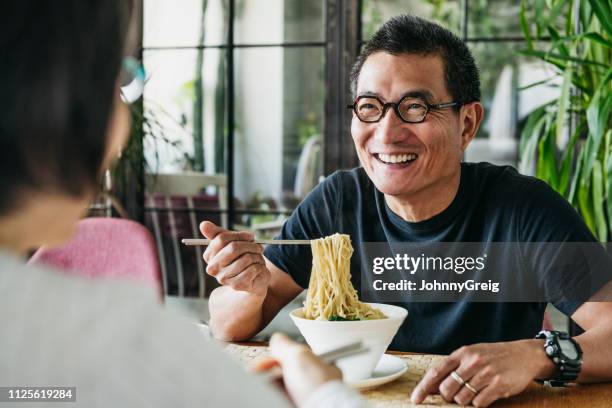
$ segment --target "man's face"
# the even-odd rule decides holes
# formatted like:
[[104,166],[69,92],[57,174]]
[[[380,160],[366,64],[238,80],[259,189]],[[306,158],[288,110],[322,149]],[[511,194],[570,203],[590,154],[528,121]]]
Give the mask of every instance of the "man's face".
[[[451,108],[437,110],[430,110],[422,123],[405,123],[398,117],[393,109],[388,109],[384,117],[377,123],[363,123],[353,114],[351,133],[362,165],[377,189],[387,195],[408,198],[412,195],[429,190],[433,191],[440,185],[456,174],[463,152],[459,115]],[[424,103],[432,104],[451,102],[452,98],[446,89],[443,62],[439,56],[428,56],[405,54],[396,56],[380,52],[368,57],[362,67],[357,84],[357,95],[376,95],[383,103],[397,102],[408,93],[421,95]]]

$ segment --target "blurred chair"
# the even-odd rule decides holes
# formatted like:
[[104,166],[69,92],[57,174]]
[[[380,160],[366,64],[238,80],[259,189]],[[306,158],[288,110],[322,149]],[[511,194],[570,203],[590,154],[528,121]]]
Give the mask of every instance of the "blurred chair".
[[[227,179],[225,175],[207,174],[196,172],[181,172],[183,173],[146,174],[145,217],[145,224],[154,234],[157,245],[163,280],[164,293],[172,295],[205,297],[210,289],[202,257],[203,247],[187,247],[181,244],[180,239],[188,237],[200,237],[199,223],[207,219],[225,228],[228,224],[227,219]],[[207,192],[211,190],[215,190],[211,195]]]
[[295,196],[301,201],[319,182],[322,174],[322,144],[320,135],[313,135],[306,142],[299,157],[296,171],[294,191]]
[[489,107],[486,121],[482,124],[482,130],[487,131],[489,136],[485,138],[479,137],[473,139],[465,152],[465,161],[474,162],[489,162],[499,165],[510,165],[516,167],[518,154],[518,142],[516,138],[516,119],[513,113],[515,109],[514,105],[517,98],[514,83],[515,69],[510,65],[506,65],[496,80],[495,90]]
[[[322,171],[322,144],[320,135],[312,135],[305,143],[303,147],[297,163],[294,185],[294,190],[291,192],[286,192],[281,201],[284,207],[293,209],[299,205],[312,189],[314,189],[323,178]],[[278,235],[287,218],[286,216],[280,216],[275,220],[253,225],[251,229],[255,232],[257,236],[262,236],[266,237]]]
[[65,271],[69,274],[83,276],[96,279],[100,278],[125,279],[136,281],[152,288],[157,294],[162,295],[161,278],[155,242],[150,232],[142,225],[133,221],[123,219],[95,217],[83,219],[77,223],[75,234],[69,241],[60,247],[51,249],[43,247],[36,251],[27,264],[42,264],[54,267]]

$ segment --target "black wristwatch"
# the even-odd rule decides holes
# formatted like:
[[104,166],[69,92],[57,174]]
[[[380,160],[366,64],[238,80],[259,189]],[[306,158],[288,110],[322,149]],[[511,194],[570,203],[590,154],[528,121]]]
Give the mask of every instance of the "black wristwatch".
[[553,378],[536,380],[537,382],[555,387],[561,387],[566,386],[568,382],[575,381],[579,374],[582,366],[582,350],[579,344],[566,333],[558,331],[550,331],[542,330],[534,337],[537,339],[545,339],[544,350],[549,359],[556,365],[555,373]]

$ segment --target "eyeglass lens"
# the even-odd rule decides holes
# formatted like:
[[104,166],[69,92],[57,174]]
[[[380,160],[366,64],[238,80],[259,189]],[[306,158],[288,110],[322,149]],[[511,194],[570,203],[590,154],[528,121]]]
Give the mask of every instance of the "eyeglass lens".
[[[376,98],[365,97],[358,100],[355,107],[357,116],[363,121],[368,122],[375,122],[381,119],[384,112],[384,104]],[[399,112],[402,119],[408,122],[419,122],[423,120],[427,112],[427,108],[420,99],[412,98],[404,98],[399,103]]]

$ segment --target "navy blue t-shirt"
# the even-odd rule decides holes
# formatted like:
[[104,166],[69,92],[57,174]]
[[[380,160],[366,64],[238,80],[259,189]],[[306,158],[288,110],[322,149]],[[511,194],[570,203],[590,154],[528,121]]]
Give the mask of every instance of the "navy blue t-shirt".
[[[574,209],[545,183],[535,178],[521,175],[511,167],[494,165],[487,163],[462,163],[459,189],[452,203],[438,215],[422,222],[407,222],[392,211],[362,168],[335,172],[316,187],[295,210],[282,229],[279,239],[314,239],[338,233],[349,234],[356,252],[362,242],[597,242]],[[531,338],[541,329],[546,302],[392,302],[409,310],[408,317],[390,346],[392,350],[447,354],[464,345],[482,342],[495,342]],[[302,288],[307,288],[312,264],[312,254],[308,246],[275,245],[266,247],[264,254],[274,265],[287,272]],[[354,253],[351,261],[352,283],[359,292],[360,286],[360,256]],[[564,301],[554,303],[563,313],[570,315],[581,305],[582,301]],[[551,269],[549,265],[534,265],[532,274]]]

